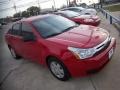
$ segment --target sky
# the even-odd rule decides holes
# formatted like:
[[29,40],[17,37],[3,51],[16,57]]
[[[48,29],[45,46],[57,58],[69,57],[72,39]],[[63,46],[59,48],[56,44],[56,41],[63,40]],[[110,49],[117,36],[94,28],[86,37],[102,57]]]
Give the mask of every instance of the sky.
[[[26,10],[28,7],[33,6],[38,6],[39,4],[38,3],[39,1],[41,9],[49,8],[53,8],[51,7],[54,6],[54,5],[53,1],[55,1],[55,6],[57,8],[61,7],[62,5],[66,5],[67,4],[67,0],[4,0],[0,0],[0,18],[7,17],[7,16],[11,16],[17,12],[15,11],[20,12]],[[89,5],[89,4],[96,3],[99,1],[97,0],[78,0],[76,1],[81,1],[81,3],[85,3]],[[17,6],[16,10],[13,8],[14,4]],[[73,0],[69,0],[71,1]]]

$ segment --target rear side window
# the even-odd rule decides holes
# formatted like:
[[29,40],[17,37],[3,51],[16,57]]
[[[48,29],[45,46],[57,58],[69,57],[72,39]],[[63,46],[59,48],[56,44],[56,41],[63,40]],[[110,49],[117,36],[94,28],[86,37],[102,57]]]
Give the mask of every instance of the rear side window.
[[69,8],[68,10],[76,11],[77,12],[81,12],[81,10],[74,8]]
[[13,28],[9,30],[10,33],[14,35],[19,35],[17,36],[21,35],[21,31],[20,28],[21,24],[19,23],[14,24],[12,27]]
[[90,15],[90,13],[85,13],[86,15]]

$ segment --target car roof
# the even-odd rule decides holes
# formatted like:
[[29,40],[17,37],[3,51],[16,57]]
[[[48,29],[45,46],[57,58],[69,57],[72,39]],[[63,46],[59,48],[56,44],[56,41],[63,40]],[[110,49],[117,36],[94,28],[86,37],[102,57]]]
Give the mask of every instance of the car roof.
[[55,13],[58,14],[67,14],[68,12],[68,15],[71,11],[71,13],[75,13],[80,14],[78,13],[70,10],[66,10],[64,11],[59,11]]
[[[33,17],[26,18],[19,20],[22,22],[30,22],[35,21],[35,20],[44,18],[50,16],[55,15],[53,14],[46,14],[44,15],[32,16]],[[19,22],[19,21],[18,20],[18,22]]]
[[59,10],[64,11],[68,10],[73,11],[69,9],[73,9],[84,10],[86,8],[80,7],[67,7],[69,8],[64,8]]
[[70,10],[67,10],[63,11],[59,11],[55,13],[64,13],[62,14],[69,12],[75,12]]
[[81,9],[82,10],[86,8],[81,7],[69,7],[72,8]]

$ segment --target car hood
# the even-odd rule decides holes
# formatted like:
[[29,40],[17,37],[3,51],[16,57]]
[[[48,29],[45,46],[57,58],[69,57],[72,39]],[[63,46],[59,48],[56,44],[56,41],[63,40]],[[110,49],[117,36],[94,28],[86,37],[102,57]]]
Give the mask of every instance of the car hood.
[[47,39],[47,40],[57,43],[69,46],[77,47],[82,48],[90,48],[95,46],[101,43],[105,40],[106,40],[106,39],[109,35],[109,33],[107,31],[97,27],[85,25],[79,25],[81,26],[72,29],[68,31],[53,37]]

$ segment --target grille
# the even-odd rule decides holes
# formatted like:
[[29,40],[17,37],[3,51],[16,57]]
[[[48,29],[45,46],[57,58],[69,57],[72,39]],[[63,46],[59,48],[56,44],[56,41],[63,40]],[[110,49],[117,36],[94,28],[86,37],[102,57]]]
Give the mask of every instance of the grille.
[[104,43],[97,47],[96,47],[95,51],[96,50],[95,54],[92,56],[95,56],[106,50],[109,46],[111,42],[111,38],[109,37]]

